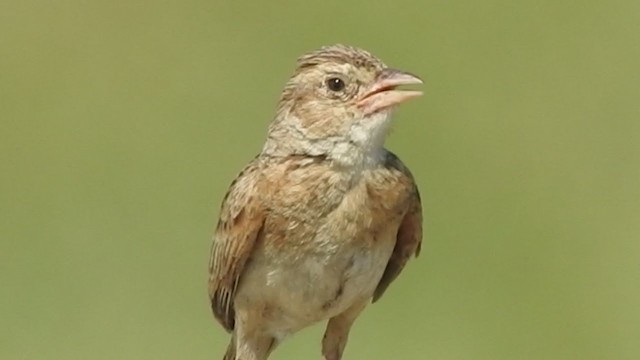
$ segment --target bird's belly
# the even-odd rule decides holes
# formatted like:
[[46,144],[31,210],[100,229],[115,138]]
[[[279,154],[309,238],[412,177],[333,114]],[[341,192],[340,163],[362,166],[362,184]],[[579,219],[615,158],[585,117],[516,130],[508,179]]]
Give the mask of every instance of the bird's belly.
[[278,327],[275,331],[292,332],[321,320],[327,319],[343,312],[356,303],[370,298],[379,282],[393,249],[395,238],[387,237],[377,237],[375,243],[355,244],[345,240],[329,242],[325,239],[315,239],[318,243],[312,252],[290,256],[280,255],[272,257],[266,252],[257,253],[244,276],[235,306],[241,306],[244,301],[247,307],[262,308],[266,322]]
[[303,259],[292,269],[276,267],[268,274],[267,283],[277,288],[286,289],[286,296],[280,300],[300,304],[301,316],[306,317],[307,310],[314,317],[324,318],[335,315],[343,311],[357,300],[371,296],[381,277],[392,251],[392,247],[373,247],[371,248],[343,248],[339,253],[331,254],[314,254]]

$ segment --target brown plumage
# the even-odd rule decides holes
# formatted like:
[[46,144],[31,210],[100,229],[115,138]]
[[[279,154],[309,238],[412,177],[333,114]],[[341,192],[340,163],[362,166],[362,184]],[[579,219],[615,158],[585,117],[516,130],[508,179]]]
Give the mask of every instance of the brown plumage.
[[409,258],[419,252],[422,234],[422,219],[419,193],[411,173],[396,156],[383,147],[393,106],[416,96],[420,92],[396,90],[399,85],[420,83],[419,79],[410,74],[389,68],[365,50],[335,44],[310,53],[299,58],[296,71],[286,85],[262,151],[234,180],[224,200],[214,238],[210,263],[209,292],[214,316],[232,336],[224,360],[264,360],[286,336],[319,321],[329,320],[323,341],[322,352],[326,360],[340,360],[353,322],[369,302],[378,300],[404,267]]

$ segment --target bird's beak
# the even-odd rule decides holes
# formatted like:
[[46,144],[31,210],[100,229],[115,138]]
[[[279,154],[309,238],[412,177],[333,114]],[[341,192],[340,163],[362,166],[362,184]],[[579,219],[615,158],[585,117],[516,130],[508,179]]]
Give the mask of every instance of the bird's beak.
[[373,84],[357,103],[358,107],[367,115],[378,111],[392,107],[408,100],[422,95],[422,91],[415,91],[396,89],[399,85],[423,84],[422,80],[416,76],[409,73],[393,69],[384,69]]

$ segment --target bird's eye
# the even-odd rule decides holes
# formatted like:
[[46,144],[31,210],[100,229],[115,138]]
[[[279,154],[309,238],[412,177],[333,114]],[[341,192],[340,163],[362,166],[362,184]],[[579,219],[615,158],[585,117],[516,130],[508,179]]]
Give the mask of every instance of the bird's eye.
[[333,78],[329,78],[326,82],[327,87],[332,91],[337,92],[343,90],[345,87],[345,82],[341,79],[337,77],[331,77]]

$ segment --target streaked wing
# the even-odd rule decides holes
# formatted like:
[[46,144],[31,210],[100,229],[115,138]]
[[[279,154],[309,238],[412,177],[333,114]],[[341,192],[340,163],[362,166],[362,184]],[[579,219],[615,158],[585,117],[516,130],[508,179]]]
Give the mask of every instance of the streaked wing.
[[218,224],[214,235],[209,266],[209,294],[214,315],[227,331],[232,331],[234,327],[234,303],[235,293],[246,263],[260,234],[266,214],[265,210],[260,201],[259,160],[254,160],[241,172],[231,185],[223,201]]
[[376,302],[383,294],[391,283],[395,280],[402,270],[407,262],[413,255],[418,256],[420,251],[422,239],[422,216],[421,201],[418,189],[410,172],[395,155],[391,154],[389,166],[393,167],[401,171],[408,179],[412,187],[413,194],[408,205],[409,208],[402,221],[397,233],[397,239],[394,249],[380,281],[374,292],[372,302]]

